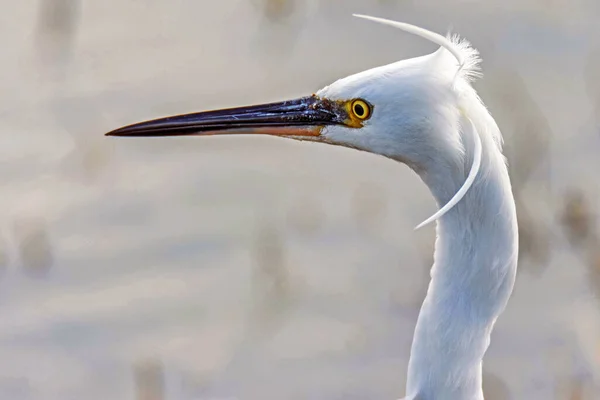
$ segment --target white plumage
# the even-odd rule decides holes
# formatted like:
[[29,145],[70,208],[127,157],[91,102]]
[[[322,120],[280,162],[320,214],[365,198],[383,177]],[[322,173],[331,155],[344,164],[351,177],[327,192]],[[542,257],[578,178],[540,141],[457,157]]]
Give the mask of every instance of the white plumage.
[[[478,54],[468,43],[455,37],[433,54],[403,61],[366,71],[340,80],[318,92],[319,96],[336,99],[358,97],[371,101],[382,117],[373,116],[360,131],[351,132],[345,127],[328,127],[323,134],[328,140],[382,155],[405,163],[418,173],[430,189],[440,206],[445,206],[464,186],[469,172],[476,171],[471,188],[438,223],[435,256],[429,288],[418,319],[413,341],[407,381],[407,399],[424,400],[468,400],[482,399],[481,378],[482,358],[489,344],[491,331],[497,318],[503,310],[512,291],[516,270],[518,245],[515,207],[504,157],[501,152],[502,139],[499,129],[470,84],[471,78],[478,75]],[[457,74],[460,61],[464,60],[462,70]],[[476,152],[480,139],[481,153]]]

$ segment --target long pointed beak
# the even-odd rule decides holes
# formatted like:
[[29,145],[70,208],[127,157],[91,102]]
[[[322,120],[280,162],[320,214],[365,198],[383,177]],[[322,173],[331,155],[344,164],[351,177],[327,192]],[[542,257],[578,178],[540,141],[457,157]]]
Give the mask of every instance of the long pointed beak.
[[110,136],[147,137],[156,136],[206,135],[229,134],[262,134],[318,140],[323,128],[328,125],[343,125],[347,119],[347,112],[343,106],[337,102],[319,98],[314,95],[289,101],[203,112],[168,117],[134,124],[114,130],[105,135]]

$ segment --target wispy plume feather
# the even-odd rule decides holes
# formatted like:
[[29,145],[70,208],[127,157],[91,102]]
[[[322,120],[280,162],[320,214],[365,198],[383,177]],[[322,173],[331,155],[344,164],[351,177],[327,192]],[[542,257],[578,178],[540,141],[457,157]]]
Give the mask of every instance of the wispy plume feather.
[[[456,35],[450,35],[446,37],[434,32],[409,24],[375,17],[358,14],[352,14],[354,16],[397,28],[409,33],[419,36],[439,45],[451,53],[456,59],[458,63],[458,68],[455,74],[453,85],[459,76],[469,81],[482,75],[479,68],[480,59],[478,52],[465,40]],[[461,187],[449,201],[434,214],[416,227],[415,230],[425,226],[439,219],[454,207],[465,195],[471,187],[480,169],[482,153],[482,142],[481,137],[472,120],[467,116],[465,116],[471,125],[471,130],[475,145],[473,162],[468,175],[465,181]]]

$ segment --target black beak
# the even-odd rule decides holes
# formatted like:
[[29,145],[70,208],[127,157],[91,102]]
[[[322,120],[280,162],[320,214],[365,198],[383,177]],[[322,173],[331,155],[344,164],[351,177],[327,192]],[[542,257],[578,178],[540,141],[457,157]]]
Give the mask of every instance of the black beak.
[[194,113],[169,117],[138,123],[113,130],[105,135],[110,136],[148,137],[153,136],[207,135],[228,134],[263,134],[290,137],[311,137],[315,139],[319,137],[323,128],[328,125],[343,125],[347,118],[347,112],[343,106],[337,102],[319,98],[314,95],[293,100],[266,104]]

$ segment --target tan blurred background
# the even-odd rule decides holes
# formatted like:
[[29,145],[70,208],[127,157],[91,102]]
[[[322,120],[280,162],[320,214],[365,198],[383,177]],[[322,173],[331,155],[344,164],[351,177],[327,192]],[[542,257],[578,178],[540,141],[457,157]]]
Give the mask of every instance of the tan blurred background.
[[443,33],[450,29],[467,37],[482,53],[485,78],[475,84],[503,131],[519,210],[521,247],[518,281],[510,305],[498,322],[484,365],[485,399],[600,399],[600,239],[598,215],[600,208],[600,3],[596,0],[553,1],[535,0],[454,1],[430,0],[202,0],[62,0],[3,1],[0,16],[0,334],[0,400],[59,399],[211,400],[320,399],[396,399],[402,396],[412,332],[425,290],[432,258],[434,228],[414,232],[412,228],[436,210],[428,190],[408,168],[379,157],[346,149],[267,138],[187,138],[123,140],[104,138],[102,133],[125,124],[168,114],[278,100],[308,94],[339,77],[382,64],[435,51],[434,45],[407,34],[350,17],[354,11],[414,23]]

